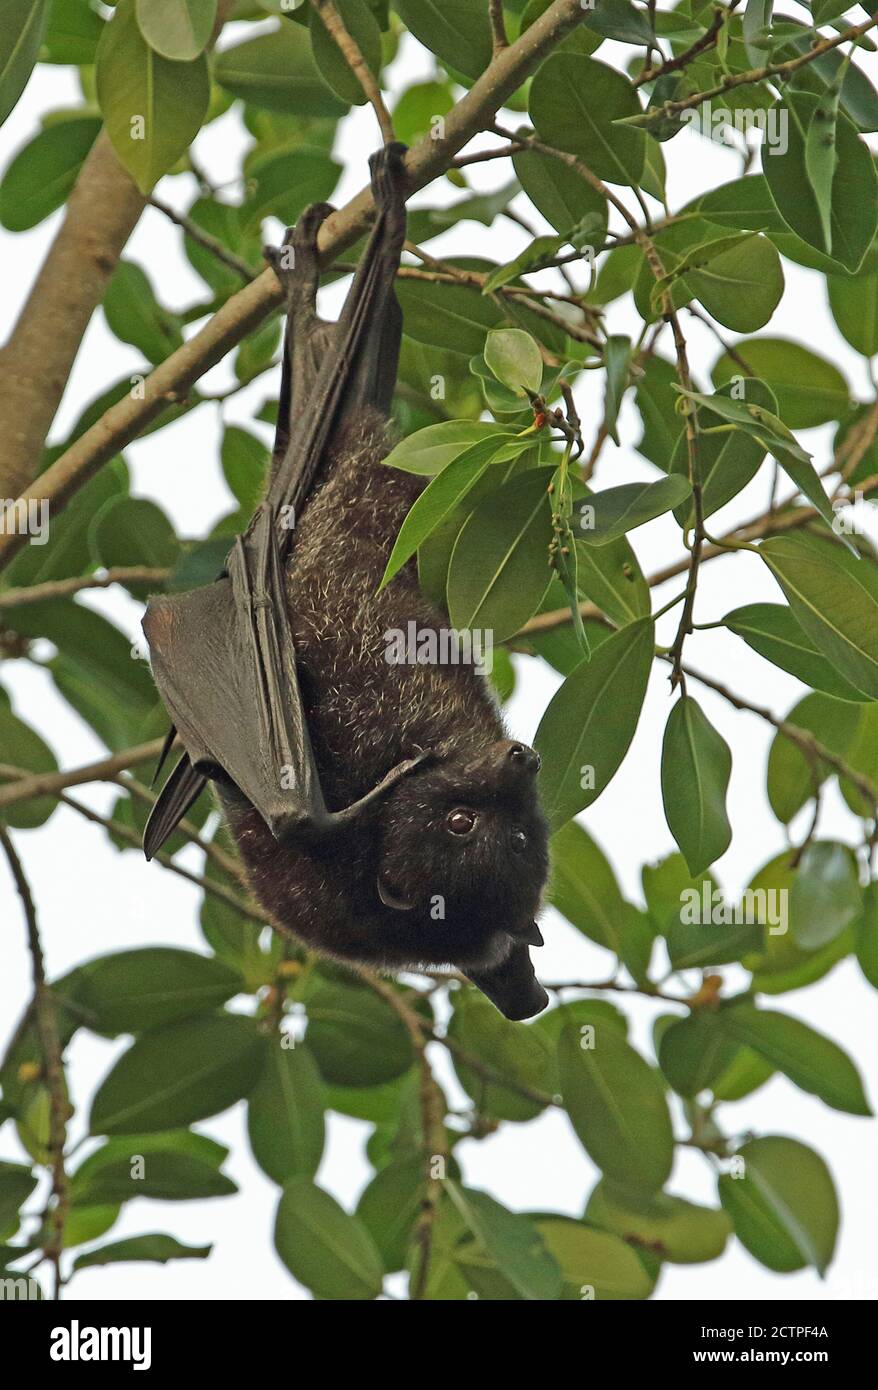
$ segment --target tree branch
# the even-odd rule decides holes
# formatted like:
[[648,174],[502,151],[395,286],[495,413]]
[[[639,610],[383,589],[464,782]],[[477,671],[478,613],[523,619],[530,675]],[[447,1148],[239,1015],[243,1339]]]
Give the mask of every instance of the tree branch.
[[357,43],[350,33],[332,0],[311,0],[312,5],[326,29],[338,47],[346,63],[358,81],[367,100],[373,109],[385,144],[392,142],[395,138],[392,120],[383,99],[380,88]]
[[68,598],[84,589],[103,589],[117,583],[125,584],[137,582],[153,584],[162,584],[167,580],[170,570],[166,568],[144,566],[113,567],[102,574],[91,574],[46,582],[28,587],[7,590],[0,594],[0,610],[11,609],[48,600]]
[[[172,403],[184,398],[194,383],[282,302],[282,291],[273,270],[268,270],[224,305],[206,326],[151,373],[136,399],[130,396],[114,405],[23,493],[24,499],[46,499],[57,515],[71,495]],[[542,59],[585,15],[578,0],[555,0],[521,38],[500,53],[446,117],[443,138],[426,137],[409,151],[406,164],[411,191],[419,189],[449,168],[458,152],[481,130]],[[367,188],[322,224],[318,245],[324,265],[357,240],[367,227],[374,207]],[[28,541],[26,535],[0,535],[0,568]]]

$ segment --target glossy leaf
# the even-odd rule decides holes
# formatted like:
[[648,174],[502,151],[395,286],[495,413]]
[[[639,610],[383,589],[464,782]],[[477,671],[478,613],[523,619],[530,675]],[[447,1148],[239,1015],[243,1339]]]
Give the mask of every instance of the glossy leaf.
[[691,489],[687,479],[675,475],[650,483],[630,483],[591,494],[588,498],[576,504],[575,510],[578,514],[578,531],[586,544],[602,546],[677,506],[690,495]]
[[532,81],[529,105],[531,118],[541,138],[547,143],[580,157],[597,176],[615,184],[638,185],[644,170],[646,143],[643,131],[615,123],[640,112],[640,103],[634,88],[622,73],[598,61],[573,53],[556,53],[543,62]]
[[534,744],[542,756],[541,797],[551,826],[557,830],[565,821],[595,801],[611,780],[626,753],[635,732],[652,663],[654,637],[651,619],[639,619],[615,634],[593,652],[591,658],[577,666],[550,702],[538,729]]

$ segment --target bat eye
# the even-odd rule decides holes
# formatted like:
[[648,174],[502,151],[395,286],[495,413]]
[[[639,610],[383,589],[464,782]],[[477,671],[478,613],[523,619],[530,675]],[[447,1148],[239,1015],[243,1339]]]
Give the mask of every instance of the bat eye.
[[511,837],[512,847],[516,850],[520,852],[525,850],[528,842],[526,834],[519,829],[513,832]]
[[446,821],[446,827],[450,833],[459,836],[467,836],[475,829],[477,818],[475,814],[468,810],[459,808],[449,814]]

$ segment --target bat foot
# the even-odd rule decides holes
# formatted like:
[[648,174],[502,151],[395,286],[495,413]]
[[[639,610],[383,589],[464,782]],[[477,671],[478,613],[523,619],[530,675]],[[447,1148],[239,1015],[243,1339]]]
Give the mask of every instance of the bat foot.
[[263,255],[274,270],[291,303],[296,299],[301,288],[310,302],[316,289],[319,264],[317,240],[322,223],[337,210],[330,203],[315,203],[304,210],[295,226],[287,228],[280,247],[267,246],[263,247]]

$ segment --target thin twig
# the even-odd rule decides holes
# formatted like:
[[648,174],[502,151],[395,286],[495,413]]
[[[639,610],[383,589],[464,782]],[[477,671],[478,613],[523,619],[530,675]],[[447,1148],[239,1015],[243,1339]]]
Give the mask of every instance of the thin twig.
[[247,263],[225,247],[222,242],[202,229],[189,217],[179,212],[153,194],[148,200],[150,205],[182,229],[194,241],[247,283],[253,281],[260,272],[250,267]]
[[92,589],[105,589],[117,583],[126,585],[137,582],[159,585],[165,583],[170,573],[169,568],[143,566],[113,567],[101,573],[56,580],[18,589],[13,588],[0,593],[0,609],[11,609],[26,605],[50,600],[67,598],[83,590]]
[[52,796],[69,787],[96,781],[115,781],[120,773],[159,757],[164,746],[164,739],[160,738],[130,748],[108,757],[72,770],[31,774],[25,777],[20,777],[20,769],[9,770],[9,765],[0,763],[0,777],[11,775],[14,780],[8,785],[0,787],[0,807],[38,796]]
[[359,83],[367,100],[373,108],[385,144],[392,142],[395,138],[392,120],[383,99],[379,86],[358,45],[348,29],[332,0],[311,0],[311,4],[318,14],[325,28],[338,47],[344,60]]

